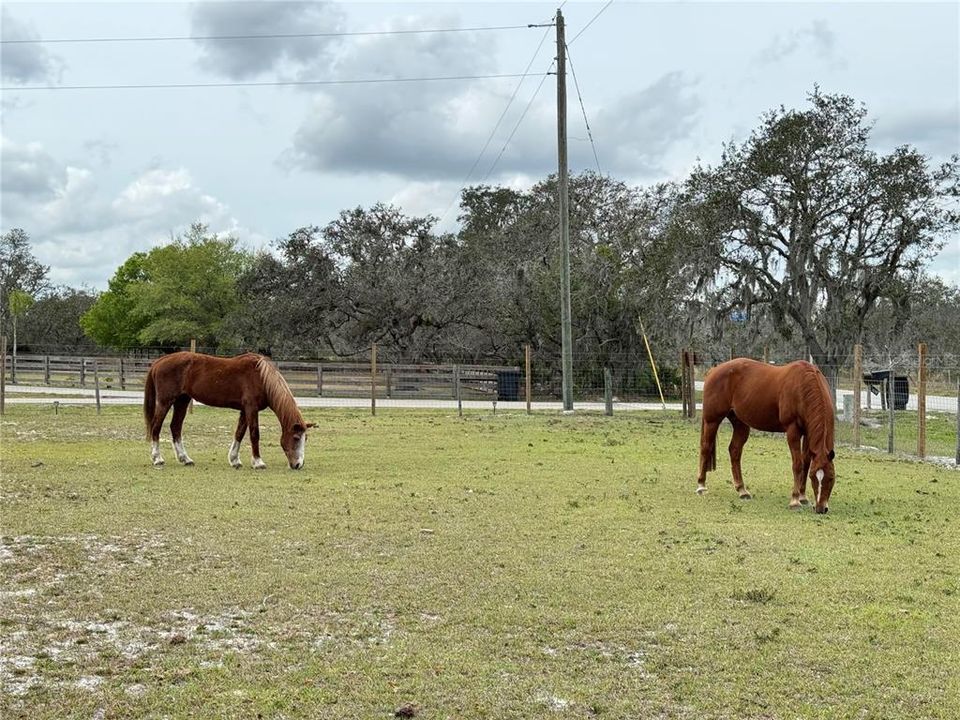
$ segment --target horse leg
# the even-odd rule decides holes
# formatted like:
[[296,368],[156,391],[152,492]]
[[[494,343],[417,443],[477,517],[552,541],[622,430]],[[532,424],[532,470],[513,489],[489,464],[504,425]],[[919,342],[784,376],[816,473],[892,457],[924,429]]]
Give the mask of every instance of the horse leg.
[[161,430],[166,417],[172,404],[172,401],[158,398],[155,406],[150,428],[151,450],[151,456],[153,465],[158,467],[164,465],[164,460],[161,455],[160,450],[159,439]]
[[194,461],[188,456],[185,450],[182,439],[182,429],[184,421],[190,402],[190,397],[186,395],[181,395],[174,401],[174,411],[170,426],[175,452],[179,461],[185,465],[193,465]]
[[230,447],[228,454],[228,461],[233,468],[240,468],[242,464],[239,457],[239,449],[243,438],[247,429],[247,422],[245,413],[241,412],[239,418],[234,440]]
[[260,438],[258,418],[258,413],[255,409],[247,412],[247,424],[249,428],[250,440],[253,456],[252,468],[257,469],[265,469],[266,465],[260,456],[259,440]]
[[735,416],[731,414],[730,420],[733,426],[733,435],[729,447],[734,487],[741,499],[747,500],[751,499],[751,495],[745,487],[742,477],[741,466],[741,459],[743,447],[748,439],[750,431],[750,427]]
[[799,500],[800,504],[805,506],[809,504],[805,494],[808,473],[812,458],[812,454],[809,447],[809,439],[805,434],[802,439],[803,461],[803,467],[800,479],[800,487]]
[[802,509],[802,504],[800,499],[803,494],[804,478],[804,453],[802,447],[802,432],[798,429],[796,425],[790,425],[785,432],[790,449],[792,458],[792,468],[794,479],[794,484],[790,502],[788,507],[793,510]]
[[716,466],[716,450],[715,445],[717,432],[722,419],[708,422],[705,416],[702,421],[700,456],[699,470],[696,493],[703,495],[707,491],[706,484],[706,475],[709,470],[714,470]]

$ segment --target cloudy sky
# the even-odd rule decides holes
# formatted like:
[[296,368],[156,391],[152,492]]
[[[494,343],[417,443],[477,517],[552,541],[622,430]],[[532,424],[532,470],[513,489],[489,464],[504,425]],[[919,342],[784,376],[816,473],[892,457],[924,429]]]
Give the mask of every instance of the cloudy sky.
[[[232,232],[251,248],[268,248],[273,240],[307,224],[324,225],[346,208],[392,201],[410,214],[433,213],[449,228],[456,220],[458,192],[467,181],[528,186],[556,168],[555,77],[545,75],[555,54],[553,29],[526,27],[551,20],[557,4],[523,3],[57,2],[3,3],[2,39],[129,39],[115,42],[54,42],[2,45],[2,229],[24,227],[55,282],[101,288],[130,253],[164,242],[199,219],[218,232]],[[563,5],[571,60],[598,155],[592,153],[572,78],[568,79],[571,171],[594,168],[637,184],[684,177],[698,158],[713,163],[725,141],[745,139],[764,111],[782,105],[801,108],[816,83],[826,92],[844,92],[865,103],[875,124],[873,143],[880,152],[908,142],[938,161],[960,151],[960,17],[957,3],[625,2],[567,2]],[[946,278],[960,284],[960,240],[953,239],[933,266]],[[314,81],[438,78],[462,79],[388,83],[306,84]],[[418,33],[396,31],[492,27],[500,30]],[[320,34],[324,37],[240,38],[234,36]]]

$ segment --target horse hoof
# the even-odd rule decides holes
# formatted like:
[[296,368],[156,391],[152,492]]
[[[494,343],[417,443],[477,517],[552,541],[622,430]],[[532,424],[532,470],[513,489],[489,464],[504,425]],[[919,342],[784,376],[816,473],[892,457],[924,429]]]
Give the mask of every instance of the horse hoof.
[[242,468],[242,463],[238,461],[239,462],[231,462],[230,464],[234,469],[238,469]]
[[800,505],[805,506],[809,505],[809,501],[807,498],[803,497],[799,499]]
[[696,494],[701,495],[703,495],[707,493],[707,488],[704,486],[698,486],[696,489]]
[[162,458],[158,458],[153,461],[154,468],[155,467],[161,467],[165,464],[163,459]]
[[796,511],[800,511],[803,509],[803,505],[798,503],[798,504],[791,503],[788,506],[788,510],[796,512]]
[[189,458],[186,459],[181,461],[184,466],[192,466],[195,464],[193,460]]
[[750,500],[752,499],[752,495],[748,492],[744,492],[739,495],[739,496],[741,500]]

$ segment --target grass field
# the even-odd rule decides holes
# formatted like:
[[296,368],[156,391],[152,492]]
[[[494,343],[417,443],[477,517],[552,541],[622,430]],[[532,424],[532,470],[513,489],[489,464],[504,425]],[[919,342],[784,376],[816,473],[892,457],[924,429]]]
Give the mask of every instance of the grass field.
[[722,451],[706,497],[694,495],[698,428],[653,412],[605,417],[393,411],[376,415],[332,409],[307,412],[318,427],[310,437],[304,471],[285,468],[272,415],[262,418],[267,471],[252,471],[246,442],[241,471],[226,465],[234,414],[199,407],[187,420],[186,445],[197,466],[180,467],[165,441],[166,468],[151,468],[138,408],[109,406],[99,418],[91,408],[11,406],[0,424],[2,539],[0,547],[0,716],[7,718],[391,718],[397,712],[422,718],[955,718],[960,716],[960,521],[960,472],[838,448],[838,479],[828,516],[787,512],[789,455],[782,437],[752,437],[744,454],[744,473],[755,500],[740,502],[729,485],[729,463]]

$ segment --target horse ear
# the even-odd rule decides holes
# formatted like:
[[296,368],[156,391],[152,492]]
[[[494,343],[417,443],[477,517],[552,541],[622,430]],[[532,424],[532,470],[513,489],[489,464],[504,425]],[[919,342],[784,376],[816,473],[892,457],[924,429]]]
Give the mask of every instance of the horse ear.
[[306,426],[306,428],[313,428],[317,426],[316,423],[310,422],[308,422]]
[[835,457],[835,453],[833,449],[831,449],[828,454],[828,459],[829,461],[833,461]]

